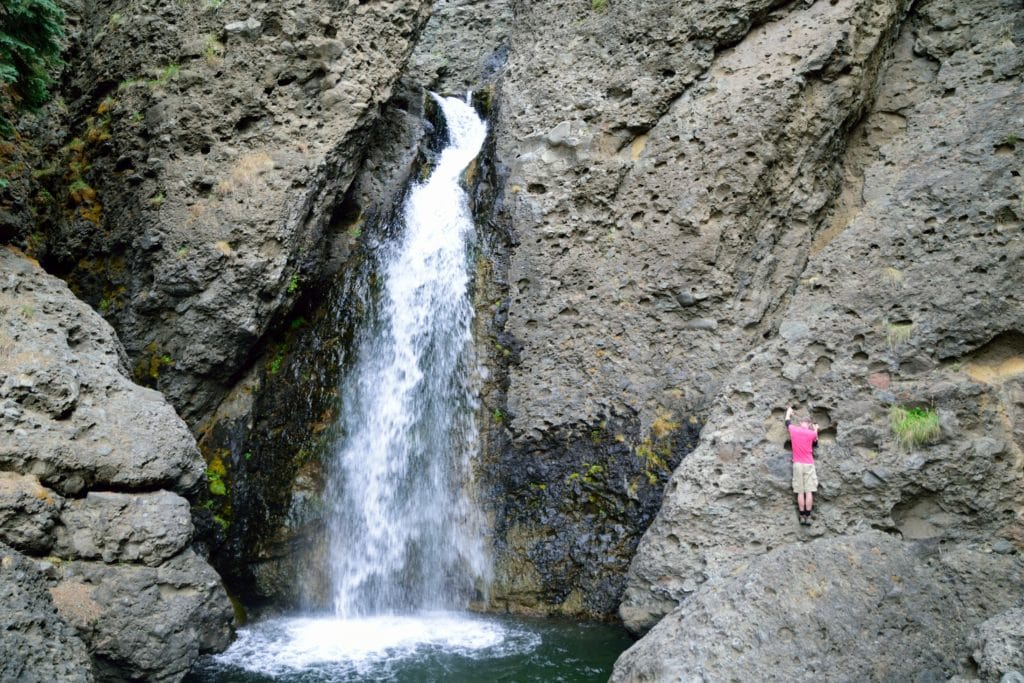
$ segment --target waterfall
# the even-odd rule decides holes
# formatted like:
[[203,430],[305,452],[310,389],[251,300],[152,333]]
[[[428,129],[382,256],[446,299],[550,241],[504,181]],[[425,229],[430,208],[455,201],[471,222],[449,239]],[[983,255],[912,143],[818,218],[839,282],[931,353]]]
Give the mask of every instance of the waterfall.
[[471,499],[472,459],[476,450],[475,400],[470,381],[472,307],[469,299],[470,264],[469,247],[475,235],[467,196],[460,183],[462,173],[479,153],[487,128],[469,105],[457,99],[435,97],[444,114],[450,139],[429,179],[410,188],[394,238],[377,249],[380,296],[355,340],[355,360],[341,387],[342,417],[324,501],[330,508],[329,556],[335,614],[347,618],[378,614],[465,607],[477,583],[487,575],[481,516]]
[[[349,369],[340,387],[339,437],[330,463],[324,501],[330,514],[328,546],[335,614],[274,617],[244,626],[230,649],[203,662],[195,680],[210,683],[226,680],[315,681],[341,683],[374,680],[518,680],[593,680],[595,672],[610,673],[613,658],[630,643],[624,631],[616,642],[580,637],[582,626],[561,627],[460,611],[489,577],[483,518],[472,498],[472,458],[477,450],[474,416],[477,404],[471,381],[470,249],[474,238],[473,223],[459,178],[481,148],[486,129],[470,107],[459,100],[435,98],[444,113],[450,140],[430,178],[410,188],[401,219],[387,229],[388,238],[371,250],[372,276],[352,280],[352,297],[363,311],[346,364]],[[594,668],[597,652],[605,659]]]

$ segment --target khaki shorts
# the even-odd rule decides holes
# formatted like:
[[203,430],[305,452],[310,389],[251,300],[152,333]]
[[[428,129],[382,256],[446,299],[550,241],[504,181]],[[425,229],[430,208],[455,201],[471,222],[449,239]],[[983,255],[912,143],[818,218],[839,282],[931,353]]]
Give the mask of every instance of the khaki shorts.
[[814,464],[806,464],[793,462],[793,471],[792,484],[794,493],[800,493],[813,492],[817,491],[818,483]]

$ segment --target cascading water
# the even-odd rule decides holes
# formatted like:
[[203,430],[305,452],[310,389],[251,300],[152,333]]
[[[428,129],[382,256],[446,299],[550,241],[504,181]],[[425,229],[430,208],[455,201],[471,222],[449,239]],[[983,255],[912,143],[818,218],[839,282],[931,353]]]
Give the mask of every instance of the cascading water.
[[468,245],[473,236],[473,222],[459,177],[482,147],[487,128],[469,105],[454,98],[436,98],[444,113],[450,139],[428,181],[412,187],[403,211],[404,230],[379,253],[382,281],[381,300],[357,340],[356,363],[342,387],[341,441],[337,447],[325,501],[332,511],[330,526],[330,557],[335,613],[342,617],[465,606],[475,581],[487,573],[480,520],[467,494],[471,473],[470,460],[475,450],[474,398],[467,377],[473,312],[468,295],[469,271]]
[[482,146],[487,129],[468,105],[454,98],[436,98],[445,115],[450,140],[428,180],[411,188],[393,240],[382,245],[375,256],[380,278],[379,296],[367,297],[366,325],[355,337],[353,368],[341,387],[340,437],[324,497],[331,510],[329,547],[334,617],[306,616],[271,619],[242,628],[229,651],[203,661],[192,673],[190,681],[268,681],[334,683],[372,680],[420,681],[465,680],[606,680],[615,656],[629,645],[627,634],[596,626],[525,623],[506,617],[473,615],[463,611],[478,582],[485,585],[488,572],[481,515],[471,501],[472,479],[471,458],[476,450],[475,401],[470,382],[472,308],[469,299],[469,246],[473,237],[473,224],[459,178]]

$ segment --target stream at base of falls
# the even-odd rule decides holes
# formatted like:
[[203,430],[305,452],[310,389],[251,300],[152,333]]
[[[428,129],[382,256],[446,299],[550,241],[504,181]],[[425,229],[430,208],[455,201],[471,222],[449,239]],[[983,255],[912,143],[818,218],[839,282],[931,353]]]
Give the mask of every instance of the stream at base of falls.
[[633,643],[627,631],[616,625],[563,620],[486,615],[457,612],[433,612],[412,616],[376,616],[363,618],[305,617],[271,619],[240,628],[238,640],[223,654],[202,658],[185,679],[186,683],[333,683],[365,681],[472,683],[492,681],[525,682],[569,682],[606,681],[619,654]]

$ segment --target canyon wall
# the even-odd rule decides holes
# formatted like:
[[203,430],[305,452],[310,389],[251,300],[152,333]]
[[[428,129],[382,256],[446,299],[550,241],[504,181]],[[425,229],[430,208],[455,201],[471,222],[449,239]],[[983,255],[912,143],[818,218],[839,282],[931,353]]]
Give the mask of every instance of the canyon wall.
[[[322,603],[322,575],[301,573],[320,553],[322,468],[336,434],[337,388],[370,273],[365,251],[387,233],[408,181],[429,166],[443,130],[425,91],[471,95],[491,126],[484,152],[467,178],[479,229],[474,295],[481,395],[481,500],[493,522],[495,575],[486,609],[620,618],[644,640],[622,658],[614,676],[622,680],[751,677],[766,663],[846,651],[858,635],[857,656],[814,659],[817,676],[856,671],[870,679],[914,673],[987,678],[1024,666],[998,649],[1013,649],[1022,551],[1022,214],[1024,12],[1013,0],[986,0],[966,9],[947,0],[684,2],[664,0],[425,0],[237,5],[103,1],[81,3],[72,17],[68,70],[49,118],[23,127],[53,159],[4,190],[0,226],[114,325],[135,382],[160,390],[194,432],[207,464],[180,466],[204,482],[189,489],[199,545],[246,604],[277,606]],[[782,413],[792,403],[821,423],[817,514],[810,529],[796,523]],[[71,468],[18,447],[3,465],[72,501],[106,485],[92,467]],[[932,410],[941,430],[925,444],[898,444],[889,415],[899,407]],[[4,542],[37,555],[70,546],[52,525]],[[858,669],[882,636],[905,654]],[[814,620],[814,638],[800,638],[804,618]],[[904,636],[914,613],[921,632]],[[887,598],[894,615],[874,613]],[[798,573],[790,584],[768,577]]]

